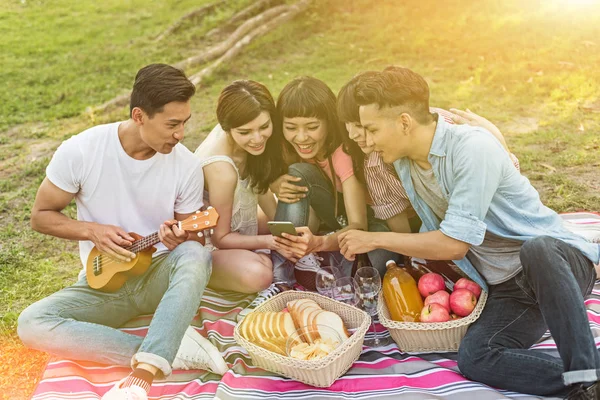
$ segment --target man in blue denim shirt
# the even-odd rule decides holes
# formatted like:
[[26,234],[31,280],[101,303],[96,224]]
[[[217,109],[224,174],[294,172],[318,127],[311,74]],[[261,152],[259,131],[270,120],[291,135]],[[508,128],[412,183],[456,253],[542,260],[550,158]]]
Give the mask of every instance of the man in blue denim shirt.
[[[349,232],[340,237],[340,248],[348,259],[378,247],[410,256],[438,260],[452,259],[463,272],[489,292],[488,300],[480,318],[471,325],[459,348],[458,363],[461,372],[468,378],[501,388],[540,395],[567,395],[571,398],[599,398],[600,358],[591,333],[583,300],[591,292],[595,279],[594,263],[599,263],[600,247],[566,230],[559,216],[541,203],[539,195],[526,178],[517,172],[503,146],[487,131],[466,125],[451,125],[429,112],[429,87],[422,77],[405,68],[391,67],[378,74],[366,76],[357,86],[355,96],[360,108],[361,123],[367,131],[367,144],[375,146],[386,163],[393,163],[415,210],[423,222],[420,234]],[[560,359],[530,348],[544,333],[549,328],[559,349]]]

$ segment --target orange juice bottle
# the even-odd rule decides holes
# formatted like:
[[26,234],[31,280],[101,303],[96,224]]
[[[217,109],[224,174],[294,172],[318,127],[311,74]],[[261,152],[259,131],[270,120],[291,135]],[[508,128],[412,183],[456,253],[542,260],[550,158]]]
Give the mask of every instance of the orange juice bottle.
[[392,260],[386,263],[387,270],[384,276],[382,287],[384,299],[390,313],[392,320],[404,322],[418,322],[421,311],[423,307],[423,301],[419,292],[414,278],[405,270],[401,268]]

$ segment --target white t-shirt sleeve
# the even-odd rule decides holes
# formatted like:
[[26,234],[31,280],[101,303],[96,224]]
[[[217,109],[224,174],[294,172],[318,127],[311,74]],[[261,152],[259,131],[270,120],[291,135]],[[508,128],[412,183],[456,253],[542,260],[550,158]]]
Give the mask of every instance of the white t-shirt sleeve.
[[180,192],[177,197],[176,203],[174,209],[177,214],[187,214],[192,213],[200,209],[203,204],[203,199],[204,181],[203,170],[199,159],[195,157],[195,161],[193,165],[193,168],[186,181],[181,188]]
[[65,191],[71,193],[78,193],[81,187],[81,177],[84,169],[83,160],[83,155],[75,138],[71,138],[61,144],[58,148],[46,169],[47,178],[56,186]]

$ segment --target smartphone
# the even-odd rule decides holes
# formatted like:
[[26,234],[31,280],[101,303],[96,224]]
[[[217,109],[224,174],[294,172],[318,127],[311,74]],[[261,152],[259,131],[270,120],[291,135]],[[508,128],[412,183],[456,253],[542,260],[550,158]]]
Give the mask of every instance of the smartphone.
[[269,221],[268,226],[271,233],[275,236],[282,237],[282,233],[287,233],[294,236],[298,235],[298,234],[292,222],[284,221]]

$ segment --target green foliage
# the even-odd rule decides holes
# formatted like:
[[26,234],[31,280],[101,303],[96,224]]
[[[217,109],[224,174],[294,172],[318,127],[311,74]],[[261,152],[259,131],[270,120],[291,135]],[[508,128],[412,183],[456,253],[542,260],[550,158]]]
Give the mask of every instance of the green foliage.
[[155,37],[186,13],[212,1],[208,0],[172,0],[164,1],[132,0],[128,1],[108,0],[102,2],[61,0],[45,1],[25,1],[3,0],[0,9],[0,53],[3,57],[0,79],[4,87],[0,94],[0,131],[13,124],[77,116],[89,106],[100,104],[111,99],[122,91],[131,87],[135,73],[141,66],[154,62],[176,62],[188,55],[202,35],[243,6],[249,4],[249,0],[228,0],[228,7],[220,9],[200,21],[191,20],[184,24],[179,34],[158,43],[154,42]]

